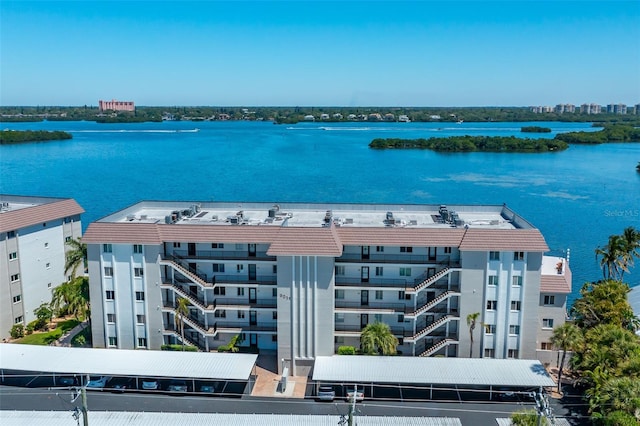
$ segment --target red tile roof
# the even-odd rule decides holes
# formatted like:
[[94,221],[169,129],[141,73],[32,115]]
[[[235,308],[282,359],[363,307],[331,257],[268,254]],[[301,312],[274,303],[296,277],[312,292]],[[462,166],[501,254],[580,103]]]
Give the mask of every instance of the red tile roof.
[[547,252],[549,249],[540,231],[536,229],[483,229],[471,228],[466,230],[459,247],[460,250],[477,251],[486,251],[495,250],[541,252]]
[[276,237],[281,228],[273,226],[231,225],[183,225],[159,224],[157,226],[162,241],[215,242],[240,243],[271,243]]
[[5,232],[19,229],[49,221],[59,219],[84,213],[84,209],[73,199],[64,199],[62,200],[8,211],[0,214],[0,232]]
[[158,225],[149,223],[109,223],[95,222],[90,224],[82,238],[83,243],[123,243],[158,245],[163,242],[158,231]]
[[284,255],[310,255],[334,257],[338,257],[342,255],[342,244],[339,239],[334,227],[327,228],[314,228],[284,227],[280,228],[277,236],[266,253],[271,256]]
[[565,265],[563,274],[542,274],[541,276],[540,293],[571,293],[572,279],[572,273],[568,265]]

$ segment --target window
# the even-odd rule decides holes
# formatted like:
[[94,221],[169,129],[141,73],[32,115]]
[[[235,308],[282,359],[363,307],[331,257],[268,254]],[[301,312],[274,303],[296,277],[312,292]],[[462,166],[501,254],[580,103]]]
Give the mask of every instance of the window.
[[21,301],[21,295],[15,295],[17,296],[13,296],[13,303],[17,303]]
[[47,268],[45,269],[50,269],[51,267],[51,265],[48,261],[45,266]]
[[552,329],[554,325],[554,320],[549,318],[543,318],[542,321],[542,327],[545,328],[550,328]]
[[104,244],[103,243],[102,248],[103,253],[112,253],[112,244]]
[[344,323],[345,319],[345,314],[343,313],[335,313],[335,322],[338,323]]
[[226,318],[226,311],[224,310],[216,310],[214,316],[214,317],[219,318]]
[[49,248],[49,243],[47,242],[45,242],[44,245],[45,248]]
[[374,322],[376,322],[381,323],[382,321],[382,314],[374,314]]
[[245,294],[245,288],[241,287],[239,288],[237,288],[237,295],[240,296],[244,296]]
[[277,297],[277,288],[272,288],[272,297]]
[[520,326],[518,325],[510,325],[509,328],[509,334],[516,335],[518,335],[520,332]]
[[489,310],[496,310],[497,308],[497,301],[495,300],[488,300],[486,304],[486,309]]
[[65,237],[65,243],[67,243],[71,241],[71,237],[70,236],[66,236],[68,237]]
[[272,272],[273,274],[277,274],[277,265],[272,265]]
[[518,358],[519,354],[519,351],[516,349],[509,349],[508,352],[508,358]]
[[485,333],[488,334],[495,334],[496,330],[496,326],[491,324],[485,324]]
[[402,268],[401,266],[400,271],[400,276],[411,276],[411,268],[406,267]]
[[335,266],[335,275],[345,275],[345,266]]
[[216,248],[220,249],[224,248],[224,244],[222,243],[212,243],[211,246],[211,248],[217,249]]
[[137,267],[135,268],[134,269],[134,276],[137,277],[142,277],[143,275],[143,268]]
[[541,342],[541,350],[553,350],[553,345],[549,342]]
[[524,259],[524,252],[520,251],[516,252],[514,252],[514,261],[523,261]]
[[23,322],[23,316],[19,316],[15,318],[14,319],[14,324],[18,324]]
[[[52,284],[50,281],[47,285],[47,287],[49,290],[52,286]],[[71,281],[70,279],[67,281]]]
[[384,246],[376,246],[376,252],[384,252]]
[[383,267],[376,267],[375,270],[375,275],[378,276],[383,276]]
[[244,319],[245,317],[245,312],[243,311],[237,311],[237,318],[240,319]]
[[8,231],[7,234],[7,239],[15,238],[16,234],[15,231]]
[[216,273],[224,273],[225,271],[225,265],[223,264],[213,264],[213,272]]
[[273,342],[277,342],[277,335],[271,335],[271,341]]
[[495,356],[495,350],[493,349],[486,348],[484,351],[484,357],[487,358],[494,358]]
[[376,290],[375,293],[375,299],[378,300],[382,300],[383,298],[383,291],[381,290]]
[[543,299],[544,306],[545,305],[554,305],[555,303],[555,296],[553,295],[545,295]]
[[47,224],[45,221],[43,224],[43,227],[46,227],[47,225]]
[[338,299],[344,299],[345,295],[345,291],[341,289],[336,289],[335,292],[335,298]]
[[107,316],[107,322],[110,323],[115,323],[116,321],[116,315],[113,313],[108,313]]
[[522,276],[513,276],[512,278],[512,282],[513,286],[522,286]]
[[226,293],[226,288],[222,286],[220,287],[214,287],[214,295],[225,295]]
[[499,280],[497,275],[491,275],[487,278],[489,278],[489,285],[496,286],[498,285]]
[[273,320],[277,320],[278,317],[277,312],[278,311],[273,311],[272,314],[272,318]]
[[133,252],[137,254],[141,254],[142,252],[143,246],[139,244],[134,244],[133,247]]
[[145,315],[139,314],[137,315],[136,316],[136,320],[137,324],[144,324],[145,322]]
[[146,347],[147,345],[146,338],[138,338],[138,347]]
[[173,247],[175,248],[179,248],[181,247],[181,243],[179,242],[173,242]]
[[500,252],[496,251],[490,251],[489,254],[489,260],[492,261],[499,261],[500,259]]
[[106,300],[114,300],[115,298],[115,292],[112,290],[106,290],[105,292],[105,296]]
[[104,274],[106,277],[110,277],[113,276],[113,268],[111,267],[104,267]]
[[144,301],[145,299],[145,293],[142,291],[136,291],[135,294],[136,300],[139,301]]
[[235,250],[237,251],[241,251],[246,249],[245,245],[243,244],[235,244]]
[[400,252],[403,253],[411,253],[413,250],[413,248],[408,246],[401,246],[400,248]]
[[13,252],[9,253],[9,260],[11,261],[17,259],[17,252]]
[[244,270],[244,265],[242,264],[237,264],[237,272],[239,273]]
[[19,278],[19,274],[12,274],[10,277],[10,281],[13,282],[14,282],[18,281],[20,277]]
[[513,311],[520,311],[521,309],[521,301],[519,301],[513,300],[515,301],[511,301],[511,308],[509,308]]
[[398,291],[398,300],[404,300],[405,298],[405,291]]
[[452,248],[450,247],[444,247],[444,253],[447,254],[451,254],[452,252]]
[[117,346],[117,337],[110,337],[108,338],[109,342],[109,346]]
[[398,323],[403,323],[404,321],[404,314],[399,314],[397,318]]

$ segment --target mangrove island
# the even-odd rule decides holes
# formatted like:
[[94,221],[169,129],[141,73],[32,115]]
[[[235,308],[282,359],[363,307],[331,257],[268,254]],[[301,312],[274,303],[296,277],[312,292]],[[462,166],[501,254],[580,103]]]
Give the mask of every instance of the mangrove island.
[[35,131],[27,130],[23,131],[13,130],[4,130],[0,132],[0,144],[10,144],[30,142],[36,142],[71,139],[72,135],[63,131]]

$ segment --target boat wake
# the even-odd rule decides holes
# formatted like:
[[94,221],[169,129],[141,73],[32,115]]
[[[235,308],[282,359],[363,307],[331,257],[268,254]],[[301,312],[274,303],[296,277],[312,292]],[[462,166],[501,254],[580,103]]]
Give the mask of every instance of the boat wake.
[[74,133],[196,133],[200,131],[200,129],[197,128],[193,129],[187,129],[183,130],[179,129],[169,130],[127,130],[123,129],[103,130],[66,130],[67,132]]

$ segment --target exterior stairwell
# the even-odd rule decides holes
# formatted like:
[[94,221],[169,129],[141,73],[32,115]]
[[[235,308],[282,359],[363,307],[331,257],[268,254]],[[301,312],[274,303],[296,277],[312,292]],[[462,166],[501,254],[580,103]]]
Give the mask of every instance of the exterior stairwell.
[[429,310],[450,297],[455,296],[460,296],[460,293],[455,291],[446,291],[431,301],[430,301],[423,306],[419,308],[414,312],[405,314],[406,317],[416,317],[420,315],[429,311]]
[[171,283],[163,283],[160,288],[169,288],[181,297],[186,299],[193,305],[199,308],[204,313],[205,309],[210,312],[215,309],[215,303],[206,305],[192,295],[184,291],[183,289],[176,285]]
[[447,338],[447,339],[441,341],[427,349],[418,356],[422,357],[426,357],[431,355],[435,353],[442,348],[451,344],[456,344],[460,343],[456,340]]
[[405,293],[413,293],[421,291],[437,281],[451,272],[451,268],[447,267],[437,273],[418,282],[414,287],[410,287],[406,288]]
[[166,265],[171,267],[178,272],[189,279],[193,282],[203,287],[207,287],[209,288],[214,287],[214,283],[210,283],[203,279],[199,276],[183,266],[171,258],[165,257],[160,260],[160,265]]
[[459,320],[459,317],[451,315],[447,315],[442,318],[429,325],[417,333],[413,336],[405,339],[405,341],[414,342],[421,338],[426,336],[441,326],[452,320]]

